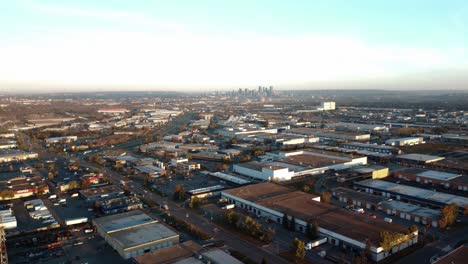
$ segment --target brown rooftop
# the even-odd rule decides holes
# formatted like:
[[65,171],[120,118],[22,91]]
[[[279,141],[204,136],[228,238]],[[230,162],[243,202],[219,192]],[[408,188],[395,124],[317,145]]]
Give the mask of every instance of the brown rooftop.
[[194,255],[203,249],[201,246],[192,241],[186,241],[186,242],[172,246],[164,248],[158,250],[135,256],[134,259],[138,264],[166,264],[173,263],[178,260],[184,259],[190,257]]
[[316,156],[305,154],[301,154],[299,155],[291,156],[280,160],[281,162],[288,163],[296,165],[305,166],[317,167],[321,167],[332,164],[336,163],[340,163],[343,161],[341,160],[326,157]]
[[438,260],[433,263],[435,264],[461,264],[466,263],[468,256],[468,248],[466,245],[462,245],[453,251],[444,256]]
[[251,201],[253,202],[262,199],[287,193],[293,192],[293,190],[287,187],[272,183],[268,182],[250,185],[249,185],[233,189],[222,191],[225,193],[238,197],[242,199]]
[[370,194],[365,192],[361,192],[346,188],[340,187],[331,190],[343,196],[361,201],[363,201],[368,202],[373,204],[377,204],[383,201],[386,201],[387,199],[383,197]]

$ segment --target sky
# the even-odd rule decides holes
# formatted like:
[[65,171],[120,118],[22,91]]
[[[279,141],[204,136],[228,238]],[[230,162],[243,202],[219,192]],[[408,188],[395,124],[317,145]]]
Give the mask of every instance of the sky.
[[253,88],[262,85],[272,85],[279,89],[459,89],[468,90],[468,0],[398,0],[386,1],[364,0],[181,0],[112,0],[50,1],[30,0],[0,1],[0,91],[141,90],[211,90]]

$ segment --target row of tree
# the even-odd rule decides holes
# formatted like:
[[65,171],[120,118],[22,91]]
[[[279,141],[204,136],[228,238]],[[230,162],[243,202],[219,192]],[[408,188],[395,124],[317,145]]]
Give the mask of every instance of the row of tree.
[[223,221],[228,225],[242,231],[244,233],[260,241],[265,242],[270,242],[275,232],[273,229],[269,228],[265,229],[262,225],[252,218],[248,216],[244,216],[240,214],[233,211],[229,211],[225,213]]

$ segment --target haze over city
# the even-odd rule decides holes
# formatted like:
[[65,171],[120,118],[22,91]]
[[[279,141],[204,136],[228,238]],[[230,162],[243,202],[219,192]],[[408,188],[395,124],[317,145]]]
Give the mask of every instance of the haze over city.
[[0,92],[88,91],[103,90],[181,90],[190,91],[236,89],[240,87],[254,88],[258,85],[273,85],[279,89],[384,89],[403,90],[420,89],[443,90],[468,90],[468,84],[468,3],[463,1],[242,1],[55,1],[20,0],[0,2]]

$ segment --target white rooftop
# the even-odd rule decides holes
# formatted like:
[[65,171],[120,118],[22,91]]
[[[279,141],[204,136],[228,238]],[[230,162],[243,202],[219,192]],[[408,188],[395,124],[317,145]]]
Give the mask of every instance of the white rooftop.
[[412,153],[414,154],[409,154],[399,155],[398,158],[405,159],[413,160],[417,161],[432,162],[442,160],[446,158],[439,156],[428,155],[424,154],[420,154]]
[[444,172],[429,170],[418,174],[417,175],[422,177],[440,180],[451,180],[463,176],[460,174],[456,174]]
[[468,206],[468,198],[445,193],[438,192],[420,188],[379,180],[368,179],[356,183],[356,184],[373,188],[379,189],[379,190],[391,192],[409,196],[421,199],[429,200],[445,204],[450,204],[454,203],[460,207]]

